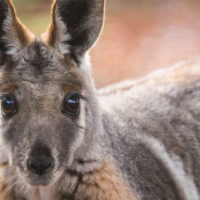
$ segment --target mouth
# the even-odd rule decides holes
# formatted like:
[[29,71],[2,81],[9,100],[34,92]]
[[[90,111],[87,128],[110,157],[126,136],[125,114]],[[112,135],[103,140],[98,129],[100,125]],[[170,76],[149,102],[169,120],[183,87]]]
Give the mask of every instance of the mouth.
[[44,187],[51,185],[55,180],[55,178],[52,172],[50,172],[40,175],[27,171],[26,172],[21,170],[19,170],[18,173],[20,177],[23,181],[24,182],[30,186],[35,187],[46,186]]
[[51,177],[46,176],[38,177],[34,175],[34,176],[29,177],[27,180],[28,184],[31,186],[35,187],[44,186],[48,186],[52,184],[52,180]]

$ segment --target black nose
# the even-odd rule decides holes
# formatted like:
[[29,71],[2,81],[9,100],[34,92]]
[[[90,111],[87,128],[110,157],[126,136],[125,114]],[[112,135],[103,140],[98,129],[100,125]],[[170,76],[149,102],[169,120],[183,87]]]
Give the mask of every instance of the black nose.
[[53,157],[48,157],[44,155],[38,155],[40,156],[35,156],[30,158],[28,161],[27,166],[28,164],[28,169],[32,172],[36,174],[41,175],[45,174],[49,172],[53,169],[54,165],[54,161]]
[[42,175],[47,173],[51,171],[53,169],[54,165],[54,159],[51,154],[50,150],[47,146],[42,143],[39,142],[34,145],[30,154],[30,156],[27,162],[27,168],[32,172],[38,175]]

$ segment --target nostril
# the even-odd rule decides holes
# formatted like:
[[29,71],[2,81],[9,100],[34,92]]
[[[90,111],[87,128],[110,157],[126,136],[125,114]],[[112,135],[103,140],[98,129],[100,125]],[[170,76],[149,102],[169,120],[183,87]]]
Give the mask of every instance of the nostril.
[[30,157],[32,158],[28,159],[27,166],[30,171],[36,174],[41,175],[42,175],[49,172],[53,169],[54,165],[54,161],[53,157],[48,157],[44,156],[40,155],[42,156],[38,156]]

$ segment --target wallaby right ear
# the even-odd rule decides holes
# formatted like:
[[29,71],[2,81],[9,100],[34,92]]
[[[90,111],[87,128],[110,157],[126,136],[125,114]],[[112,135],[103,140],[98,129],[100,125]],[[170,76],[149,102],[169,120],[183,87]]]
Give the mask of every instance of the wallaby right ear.
[[[7,54],[12,55],[32,41],[32,35],[25,27],[16,16],[15,10],[11,1],[9,0],[0,0],[0,54]],[[2,56],[0,56],[0,65],[3,61],[2,60]]]
[[102,27],[104,16],[104,0],[54,0],[52,7],[52,21],[48,29],[44,38],[48,44],[56,48],[60,53],[65,54],[71,54],[73,58],[77,60],[84,55],[87,50],[90,49],[97,39],[100,33]]

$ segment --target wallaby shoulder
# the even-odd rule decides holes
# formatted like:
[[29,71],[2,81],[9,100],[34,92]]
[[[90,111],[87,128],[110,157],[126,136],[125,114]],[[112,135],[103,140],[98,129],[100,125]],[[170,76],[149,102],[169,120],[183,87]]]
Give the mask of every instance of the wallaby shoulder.
[[199,199],[200,177],[196,170],[200,165],[198,158],[200,155],[200,138],[199,134],[200,130],[200,108],[199,104],[200,98],[200,63],[198,57],[197,59],[180,63],[168,69],[158,71],[142,79],[134,81],[128,81],[103,89],[99,91],[100,104],[102,109],[102,115],[104,126],[110,140],[110,150],[117,161],[124,175],[129,181],[130,185],[137,190],[142,199]]

